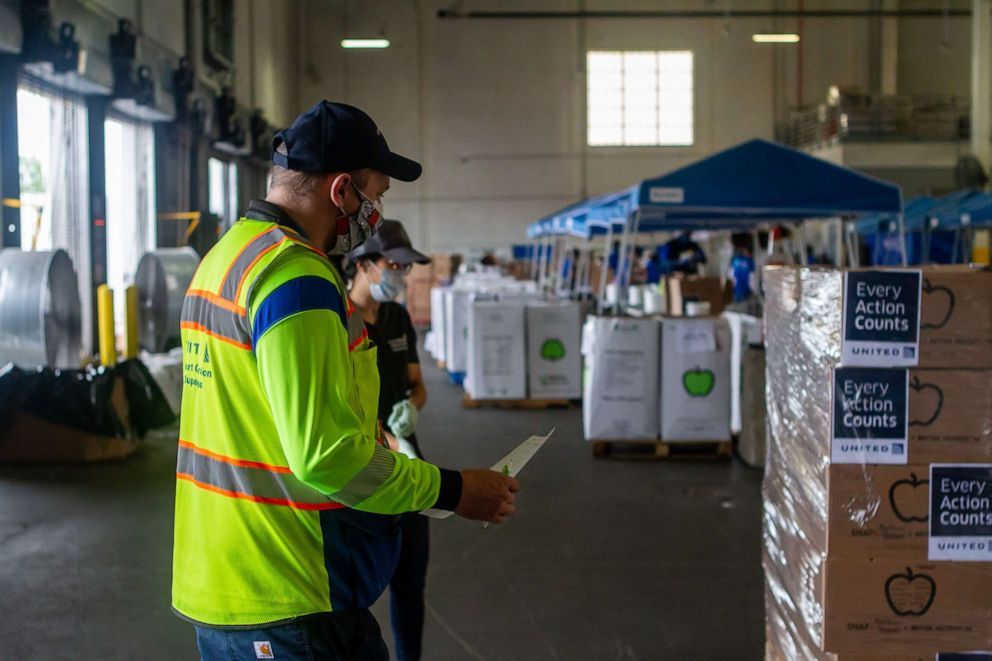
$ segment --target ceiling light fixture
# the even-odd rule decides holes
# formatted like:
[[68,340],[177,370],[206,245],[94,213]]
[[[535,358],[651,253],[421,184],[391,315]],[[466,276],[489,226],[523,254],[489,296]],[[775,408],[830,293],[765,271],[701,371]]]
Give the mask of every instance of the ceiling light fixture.
[[390,47],[390,41],[384,38],[362,39],[353,39],[342,39],[340,43],[342,48],[349,49],[384,49]]
[[779,43],[792,44],[800,42],[800,35],[793,33],[757,33],[752,35],[752,41],[756,43]]

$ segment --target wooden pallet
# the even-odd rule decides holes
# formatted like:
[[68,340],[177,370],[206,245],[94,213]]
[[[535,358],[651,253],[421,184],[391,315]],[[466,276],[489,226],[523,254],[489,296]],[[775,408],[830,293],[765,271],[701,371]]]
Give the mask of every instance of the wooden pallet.
[[592,441],[594,457],[599,458],[611,457],[620,459],[687,460],[709,460],[726,459],[732,456],[732,442],[673,443],[661,441]]
[[504,409],[540,410],[556,408],[570,408],[572,404],[570,400],[564,399],[518,399],[496,400],[476,400],[465,394],[463,398],[463,407],[467,409],[477,409],[485,407],[492,407]]

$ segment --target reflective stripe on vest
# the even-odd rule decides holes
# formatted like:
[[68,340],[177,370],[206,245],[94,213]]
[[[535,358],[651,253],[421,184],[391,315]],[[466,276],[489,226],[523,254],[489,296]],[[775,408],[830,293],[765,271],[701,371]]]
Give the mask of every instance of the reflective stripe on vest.
[[247,328],[247,316],[229,303],[207,292],[189,290],[182,306],[180,328],[200,331],[242,349],[251,350],[251,336]]
[[349,352],[354,352],[368,337],[368,331],[363,318],[361,314],[355,314],[356,309],[349,297],[347,301],[347,318],[348,346]]
[[[252,338],[246,308],[238,304],[247,277],[251,270],[266,254],[288,241],[324,256],[321,252],[298,237],[287,234],[280,225],[265,230],[246,244],[228,267],[222,282],[219,294],[197,289],[189,289],[182,306],[180,328],[202,332],[241,349],[252,350]],[[349,327],[349,343],[351,338]]]
[[223,456],[198,447],[188,441],[180,440],[177,467],[177,478],[188,481],[199,487],[223,496],[248,500],[258,503],[289,507],[304,510],[328,510],[345,508],[343,504],[336,502],[297,479],[288,467],[274,466],[256,462],[245,461]]

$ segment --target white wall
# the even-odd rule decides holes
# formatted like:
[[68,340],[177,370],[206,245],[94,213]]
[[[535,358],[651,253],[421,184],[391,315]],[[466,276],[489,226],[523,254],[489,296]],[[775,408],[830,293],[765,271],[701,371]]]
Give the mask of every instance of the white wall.
[[[449,0],[308,0],[300,8],[300,110],[323,97],[361,106],[375,118],[394,149],[424,162],[425,176],[416,184],[395,183],[386,200],[387,214],[405,221],[415,239],[431,250],[498,246],[522,241],[527,223],[581,197],[615,189],[644,177],[659,175],[712,152],[756,136],[773,138],[776,114],[796,102],[798,47],[757,45],[750,40],[752,32],[796,28],[796,19],[668,20],[653,19],[541,20],[440,20],[436,10],[453,6]],[[584,60],[587,49],[632,49],[692,49],[695,54],[696,144],[687,148],[586,148]],[[804,23],[802,92],[805,104],[820,102],[832,84],[869,90],[867,19],[811,19]],[[899,82],[906,92],[967,90],[967,73],[956,60],[952,74],[932,62],[932,44],[915,37],[920,25],[932,31],[939,21],[910,19],[910,27],[899,33]],[[460,4],[466,10],[577,10],[578,0],[545,0],[539,3],[478,0]],[[385,51],[343,51],[337,43],[344,36],[388,36],[393,46]],[[658,9],[659,3],[586,0],[585,9]],[[864,1],[807,2],[806,8],[866,8]],[[732,2],[732,8],[793,8],[794,2]],[[663,8],[718,8],[719,3],[667,2]],[[948,24],[953,35],[967,35],[967,19],[954,19]]]
[[[200,71],[210,85],[231,84],[242,107],[261,107],[271,123],[284,127],[299,112],[321,98],[355,103],[375,117],[394,150],[424,162],[425,176],[413,185],[397,182],[387,198],[388,214],[405,221],[416,240],[430,250],[500,246],[522,241],[527,223],[568,203],[668,171],[713,152],[755,136],[772,138],[776,121],[799,99],[798,60],[802,52],[802,99],[806,105],[820,102],[831,84],[869,90],[869,25],[867,19],[806,19],[801,47],[752,44],[752,32],[799,29],[795,18],[669,19],[440,20],[436,11],[454,6],[469,10],[556,10],[721,9],[723,2],[628,0],[473,0],[456,4],[449,0],[235,0],[235,72],[226,78],[211,77],[201,63]],[[687,148],[588,148],[585,144],[585,53],[590,49],[691,49],[695,54],[695,145]],[[896,81],[901,94],[968,94],[970,27],[966,17],[946,21],[948,48],[943,47],[945,23],[939,19],[899,19]],[[162,81],[186,43],[182,3],[149,0],[59,0],[53,6],[97,7],[104,16],[133,15],[149,38],[141,54],[153,58]],[[343,36],[388,36],[393,46],[385,51],[344,51],[338,44]],[[733,0],[731,9],[795,9],[796,0]],[[866,0],[805,0],[806,9],[866,9]],[[105,54],[108,22],[100,20],[98,29],[83,29],[83,38]],[[916,7],[920,0],[902,0],[904,7]],[[197,23],[201,2],[194,2]]]

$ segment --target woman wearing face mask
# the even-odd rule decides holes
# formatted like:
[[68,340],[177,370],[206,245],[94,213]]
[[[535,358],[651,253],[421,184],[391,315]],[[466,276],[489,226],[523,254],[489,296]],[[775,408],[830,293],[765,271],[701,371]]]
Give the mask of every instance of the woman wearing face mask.
[[[418,414],[427,402],[427,392],[423,380],[416,347],[417,337],[409,313],[396,300],[405,290],[405,277],[413,263],[428,264],[429,258],[414,250],[406,232],[399,221],[385,220],[379,223],[378,233],[347,256],[356,269],[349,297],[364,319],[370,338],[378,348],[377,360],[380,379],[379,418],[385,430],[393,437],[389,439],[393,448],[413,458],[423,459],[415,433]],[[420,659],[424,614],[424,591],[429,549],[428,519],[418,513],[406,513],[401,518],[401,548],[399,561],[391,582],[391,617],[398,659],[402,661]]]

